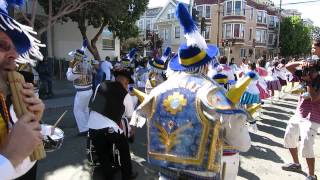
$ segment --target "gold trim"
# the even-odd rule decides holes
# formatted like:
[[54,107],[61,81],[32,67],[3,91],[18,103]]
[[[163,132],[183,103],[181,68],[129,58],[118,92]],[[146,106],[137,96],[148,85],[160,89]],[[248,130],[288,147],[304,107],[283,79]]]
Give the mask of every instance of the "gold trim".
[[[164,107],[166,111],[173,115],[175,115],[179,112],[181,112],[184,106],[186,106],[188,101],[184,97],[184,95],[183,95],[178,92],[174,92],[172,95],[168,95],[168,97],[167,98],[163,100],[162,106]],[[179,102],[179,103],[177,107],[173,107],[172,108],[171,103],[176,100]]]
[[[195,107],[196,106],[198,120],[199,120],[203,127],[202,134],[200,139],[200,143],[198,152],[196,156],[191,158],[185,157],[186,158],[181,157],[177,157],[174,155],[164,154],[151,152],[150,149],[150,141],[149,130],[150,126],[148,124],[148,152],[149,156],[154,158],[158,160],[163,160],[172,162],[177,163],[187,164],[194,165],[200,165],[203,163],[206,145],[207,145],[207,140],[209,133],[209,125],[210,125],[209,121],[203,114],[201,109],[201,105],[200,98],[196,97]],[[150,121],[149,123],[153,123],[151,122],[155,110],[153,105],[152,113],[153,112],[151,116],[149,117]],[[156,102],[156,101],[157,100],[153,101]]]
[[180,59],[179,60],[182,65],[190,65],[195,64],[201,61],[207,54],[205,50],[202,50],[200,53],[193,57],[184,59],[180,57]]
[[220,171],[220,164],[215,163],[215,158],[217,150],[218,150],[222,151],[221,146],[222,146],[222,142],[220,137],[220,133],[221,123],[218,119],[213,129],[213,134],[211,142],[209,155],[208,160],[208,170],[211,170],[216,172]]
[[152,64],[158,68],[160,68],[164,69],[166,67],[163,65],[158,64],[155,62]]

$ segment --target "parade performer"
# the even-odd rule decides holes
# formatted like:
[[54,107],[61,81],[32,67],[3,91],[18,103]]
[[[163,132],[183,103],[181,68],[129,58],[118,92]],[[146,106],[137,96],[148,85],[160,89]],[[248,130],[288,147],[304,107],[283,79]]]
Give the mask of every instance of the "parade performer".
[[278,66],[279,62],[276,60],[274,60],[269,68],[267,68],[268,74],[268,76],[264,79],[266,80],[269,91],[271,91],[271,98],[274,98],[274,91],[281,91],[282,88],[280,82],[278,78],[279,71],[276,67]]
[[103,81],[97,88],[90,102],[90,115],[88,124],[89,130],[89,135],[96,152],[99,161],[103,169],[104,175],[106,179],[113,179],[114,171],[112,167],[114,165],[114,161],[111,157],[115,154],[114,149],[118,149],[120,156],[115,158],[120,167],[123,180],[129,180],[137,177],[137,173],[133,173],[128,141],[127,137],[130,137],[129,130],[125,130],[122,121],[123,116],[130,119],[134,110],[134,107],[131,96],[128,92],[128,85],[134,83],[132,78],[133,70],[128,66],[129,62],[125,64],[119,64],[114,67],[113,71],[115,76],[115,82],[107,81]]
[[254,104],[259,103],[261,102],[260,97],[260,92],[257,85],[258,81],[258,77],[259,78],[256,71],[256,63],[251,63],[247,66],[249,66],[249,72],[254,73],[256,74],[257,78],[251,81],[247,88],[245,92],[242,96],[240,102],[241,105],[244,105],[249,106]]
[[73,57],[73,61],[70,61],[68,70],[66,74],[68,80],[73,82],[73,84],[77,92],[76,93],[74,103],[74,109],[73,107],[74,114],[77,124],[79,131],[79,135],[86,135],[88,131],[87,125],[89,117],[89,110],[88,106],[90,98],[92,94],[92,67],[86,58],[85,51],[87,47],[87,41],[85,40],[81,49],[78,49],[69,53],[69,56]]
[[134,72],[136,86],[140,91],[144,91],[145,89],[146,84],[148,77],[149,72],[148,67],[148,57],[144,57],[141,61],[140,65],[136,69],[135,74]]
[[258,82],[257,85],[258,88],[260,93],[260,98],[261,100],[266,99],[270,97],[268,87],[266,81],[264,79],[268,76],[268,72],[265,68],[266,64],[266,60],[261,58],[262,59],[258,59],[258,67],[256,67],[256,70],[259,76],[260,77]]
[[166,68],[167,70],[166,61],[167,61],[169,56],[170,56],[171,50],[170,46],[169,48],[168,46],[164,52],[164,53],[160,59],[156,58],[152,60],[149,61],[149,65],[150,69],[147,82],[146,81],[145,91],[148,95],[149,94],[151,90],[166,80]]
[[92,88],[94,91],[98,84],[105,80],[111,80],[111,70],[113,67],[111,63],[109,61],[105,60],[92,60],[92,64],[94,68],[93,75],[93,88]]
[[[320,127],[320,114],[319,110],[320,104],[320,61],[318,57],[315,59],[311,59],[310,61],[306,61],[292,62],[287,64],[286,67],[290,72],[300,78],[301,81],[305,83],[306,91],[300,95],[297,107],[294,116],[292,116],[287,125],[284,137],[284,146],[289,149],[293,162],[282,166],[282,169],[288,171],[301,172],[302,170],[298,155],[298,146],[299,146],[302,157],[305,158],[308,166],[308,175],[306,180],[317,180],[317,176],[315,174],[315,156],[314,149],[315,139],[318,131]],[[316,38],[314,41],[312,46],[313,54],[320,57],[320,38]],[[300,66],[302,70],[296,70]]]
[[[169,63],[170,69],[174,71],[167,80],[153,89],[134,113],[130,124],[140,127],[144,125],[147,119],[148,137],[148,160],[153,165],[160,166],[160,179],[220,179],[221,161],[221,156],[224,140],[228,145],[236,146],[239,151],[247,151],[250,147],[250,138],[245,125],[246,117],[246,112],[238,108],[236,104],[239,102],[240,96],[244,91],[243,84],[238,86],[241,90],[237,88],[231,90],[227,92],[219,85],[206,76],[208,69],[208,65],[213,61],[218,62],[215,58],[218,54],[218,47],[206,44],[204,39],[200,34],[188,11],[183,3],[179,3],[177,7],[177,16],[184,30],[187,41],[180,46],[178,54],[171,59]],[[246,78],[244,82],[248,84],[254,75],[250,73],[250,77]],[[222,133],[225,129],[224,139],[222,139]]]
[[[30,112],[22,115],[22,117],[17,118],[12,105],[13,92],[9,90],[9,84],[14,83],[15,82],[8,82],[8,74],[12,71],[16,71],[16,62],[21,63],[29,63],[34,65],[35,61],[30,58],[43,59],[42,55],[39,50],[41,46],[40,42],[30,34],[36,34],[31,27],[23,25],[17,22],[8,15],[7,8],[7,1],[0,0],[0,58],[0,128],[0,180],[6,180],[18,178],[23,179],[36,179],[36,161],[31,162],[29,156],[38,145],[42,143],[40,131],[40,122],[44,109],[44,105],[40,99],[34,94],[32,83],[22,83],[22,97]],[[16,1],[17,4],[11,4],[11,5],[23,6],[23,1]]]

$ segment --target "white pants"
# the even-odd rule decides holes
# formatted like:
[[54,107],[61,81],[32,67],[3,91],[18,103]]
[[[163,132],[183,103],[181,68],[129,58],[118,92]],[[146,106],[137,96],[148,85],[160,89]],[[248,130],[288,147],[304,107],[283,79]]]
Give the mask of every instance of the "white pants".
[[93,92],[91,91],[93,90],[88,90],[86,91],[78,91],[76,94],[74,102],[74,108],[73,110],[77,125],[80,133],[86,131],[88,131],[88,127],[87,125],[89,117],[89,107],[88,107],[91,96]]
[[320,124],[316,123],[304,118],[300,118],[299,116],[295,115],[288,121],[288,123],[284,137],[284,146],[287,148],[297,148],[299,141],[299,135],[301,139],[300,144],[300,152],[303,158],[315,158],[314,149],[315,138],[317,134],[317,130],[320,128]]
[[238,172],[239,167],[240,157],[239,153],[236,153],[236,154],[228,156],[222,156],[221,162],[222,160],[221,167],[221,176],[223,172],[222,173],[223,167],[223,163],[226,163],[224,171],[225,171],[224,174],[225,175],[224,178],[226,180],[236,180]]

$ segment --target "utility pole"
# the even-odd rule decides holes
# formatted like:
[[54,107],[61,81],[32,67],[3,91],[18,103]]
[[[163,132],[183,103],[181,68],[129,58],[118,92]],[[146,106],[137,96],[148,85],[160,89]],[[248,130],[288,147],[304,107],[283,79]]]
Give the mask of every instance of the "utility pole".
[[280,39],[280,35],[281,21],[282,15],[281,17],[282,7],[282,0],[280,0],[280,4],[279,17],[278,16],[279,20],[278,30],[277,43],[277,54],[278,52],[277,57],[279,53],[280,55],[280,50],[279,45],[280,41],[279,43]]
[[217,47],[219,47],[219,46],[220,42],[219,44],[220,40],[220,0],[218,0],[218,23],[217,38]]
[[190,0],[189,8],[189,12],[192,17],[192,11],[194,3],[194,0]]

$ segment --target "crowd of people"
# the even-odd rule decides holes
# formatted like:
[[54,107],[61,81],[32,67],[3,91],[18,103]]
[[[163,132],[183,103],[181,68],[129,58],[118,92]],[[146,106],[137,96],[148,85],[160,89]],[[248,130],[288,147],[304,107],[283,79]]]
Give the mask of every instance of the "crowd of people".
[[[230,62],[226,56],[220,56],[218,47],[206,43],[200,34],[188,11],[183,4],[178,4],[176,13],[185,34],[186,42],[181,44],[177,53],[172,52],[170,47],[166,48],[162,56],[137,58],[137,50],[133,49],[119,61],[111,62],[109,56],[104,60],[89,60],[86,50],[87,41],[84,41],[82,47],[68,53],[71,58],[66,76],[73,84],[76,91],[73,110],[80,136],[88,136],[89,160],[93,165],[102,167],[105,179],[112,179],[116,170],[120,169],[123,180],[135,179],[139,175],[132,168],[129,142],[134,142],[135,131],[147,124],[147,151],[149,163],[159,167],[159,180],[178,179],[222,179],[231,180],[236,179],[239,166],[239,152],[249,151],[251,144],[249,126],[257,130],[255,115],[266,101],[273,101],[288,92],[299,93],[299,102],[294,116],[289,120],[284,137],[284,147],[288,148],[294,162],[283,165],[282,170],[300,172],[301,166],[298,156],[298,147],[300,139],[300,151],[308,166],[307,180],[316,180],[315,167],[314,141],[320,125],[320,60],[320,38],[314,38],[312,52],[314,56],[308,59],[288,60],[276,57],[271,60],[263,58],[249,61],[244,57],[238,67],[233,57]],[[36,179],[37,161],[31,161],[29,156],[42,142],[44,136],[50,136],[55,129],[45,129],[40,123],[45,108],[42,101],[37,95],[33,85],[32,70],[19,66],[17,69],[17,63],[32,65],[36,62],[29,57],[42,59],[39,49],[41,43],[31,36],[31,29],[18,23],[7,14],[7,1],[0,0],[0,84],[0,180],[15,179],[27,180]],[[24,76],[27,83],[22,83],[21,95],[28,111],[20,117],[15,116],[17,109],[12,107],[12,95],[7,78],[10,71],[20,71]],[[46,92],[46,96],[52,96],[52,90]],[[51,83],[47,84],[51,90]],[[291,85],[291,89],[285,88]]]

